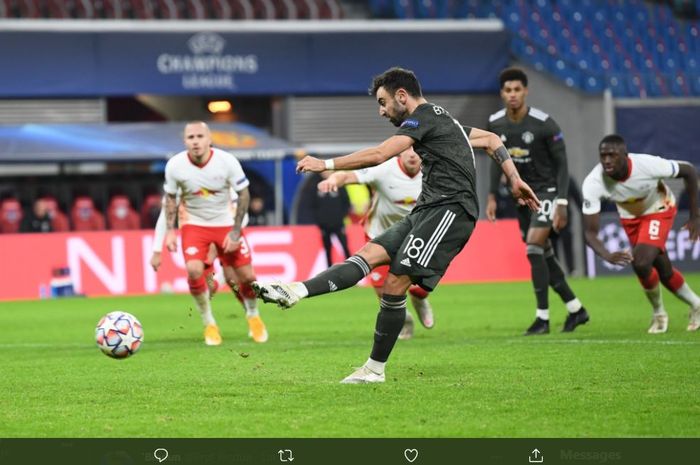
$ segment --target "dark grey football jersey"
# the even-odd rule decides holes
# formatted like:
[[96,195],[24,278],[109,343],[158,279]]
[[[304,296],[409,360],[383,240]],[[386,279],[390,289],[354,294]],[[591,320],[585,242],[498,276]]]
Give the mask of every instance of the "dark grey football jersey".
[[513,122],[508,118],[504,109],[490,116],[488,126],[488,130],[500,136],[512,159],[522,179],[536,192],[556,192],[557,186],[557,166],[555,158],[556,152],[565,150],[562,132],[558,125],[550,116],[538,109],[530,107],[526,116],[520,122]]
[[442,107],[430,103],[426,103],[418,106],[410,116],[405,119],[397,132],[398,135],[407,135],[415,140],[413,147],[422,160],[422,169],[423,175],[422,190],[416,205],[415,210],[430,206],[452,203],[459,203],[469,215],[476,219],[479,213],[476,189],[474,153],[468,139],[469,128],[464,128]]

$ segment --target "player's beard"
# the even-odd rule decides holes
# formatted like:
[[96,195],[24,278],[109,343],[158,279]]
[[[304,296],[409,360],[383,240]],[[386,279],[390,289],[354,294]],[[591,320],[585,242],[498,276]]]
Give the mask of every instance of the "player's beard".
[[390,122],[396,127],[400,127],[403,122],[404,122],[408,115],[408,110],[404,107],[401,111],[397,111],[397,112],[396,116],[390,117]]

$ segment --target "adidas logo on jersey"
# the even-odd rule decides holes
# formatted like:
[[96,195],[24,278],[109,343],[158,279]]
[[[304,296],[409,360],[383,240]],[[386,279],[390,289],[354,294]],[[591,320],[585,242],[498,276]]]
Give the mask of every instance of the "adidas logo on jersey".
[[406,258],[399,263],[403,265],[409,267],[411,266],[411,263],[408,257]]
[[333,292],[338,290],[337,285],[331,281],[329,279],[328,283],[330,292]]

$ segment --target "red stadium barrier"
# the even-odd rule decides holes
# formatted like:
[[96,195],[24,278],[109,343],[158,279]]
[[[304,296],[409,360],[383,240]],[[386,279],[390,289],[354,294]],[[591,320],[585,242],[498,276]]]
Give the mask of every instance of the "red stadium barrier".
[[[149,264],[152,247],[152,230],[34,234],[12,234],[0,236],[0,255],[3,265],[0,269],[0,300],[32,299],[44,296],[52,278],[52,269],[69,266],[76,292],[90,296],[143,294],[154,293],[166,288],[179,292],[188,291],[182,254],[164,252],[162,266],[158,273],[153,272]],[[469,244],[455,260],[442,282],[468,282],[529,280],[529,267],[515,221],[500,221],[495,224],[481,221]],[[326,265],[319,231],[313,226],[295,226],[291,227],[251,227],[245,231],[253,253],[254,264],[259,280],[305,280],[324,269]],[[348,232],[350,250],[355,251],[363,245],[363,232],[359,226],[351,226]]]

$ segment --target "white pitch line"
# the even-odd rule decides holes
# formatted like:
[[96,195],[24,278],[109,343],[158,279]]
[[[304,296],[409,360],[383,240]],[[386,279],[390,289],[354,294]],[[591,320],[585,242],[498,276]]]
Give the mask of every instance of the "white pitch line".
[[700,345],[700,341],[697,342],[693,341],[664,340],[633,340],[629,339],[609,340],[587,339],[576,339],[546,340],[533,341],[530,337],[527,340],[517,339],[510,340],[506,342],[513,344],[515,343],[530,344],[532,343],[537,344],[597,344],[601,345],[610,344],[624,344],[653,345]]

